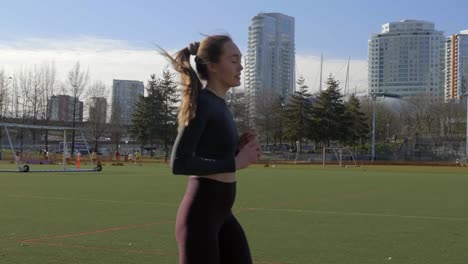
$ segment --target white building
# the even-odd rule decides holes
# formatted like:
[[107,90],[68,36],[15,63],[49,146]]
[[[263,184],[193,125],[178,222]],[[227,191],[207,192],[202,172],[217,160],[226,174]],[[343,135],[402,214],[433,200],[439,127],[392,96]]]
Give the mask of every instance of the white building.
[[278,13],[260,13],[252,18],[249,28],[248,43],[248,49],[245,64],[244,75],[245,73],[245,84],[244,88],[248,103],[249,113],[251,117],[255,115],[255,105],[257,98],[259,98],[263,92],[272,92],[285,97],[295,91],[295,43],[294,39],[295,33],[295,21],[293,17]]
[[460,102],[463,96],[468,90],[468,30],[460,31],[460,34],[454,34],[446,39],[445,71],[445,102]]
[[115,123],[126,125],[130,125],[132,121],[132,116],[136,109],[136,105],[140,99],[140,96],[144,96],[144,86],[143,82],[139,81],[125,80],[118,80],[114,79],[112,89],[112,110],[111,121]]
[[429,96],[435,101],[443,98],[444,76],[444,36],[442,31],[435,30],[434,23],[424,21],[410,20],[404,20],[400,22],[394,22],[383,24],[381,33],[372,35],[368,43],[368,93],[390,93],[402,96],[413,96],[423,94]]

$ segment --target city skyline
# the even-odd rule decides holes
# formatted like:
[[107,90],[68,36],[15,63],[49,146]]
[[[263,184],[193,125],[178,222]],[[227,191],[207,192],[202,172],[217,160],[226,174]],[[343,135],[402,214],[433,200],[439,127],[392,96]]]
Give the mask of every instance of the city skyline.
[[[153,3],[149,1],[134,1],[130,3],[109,4],[109,1],[82,1],[78,7],[59,1],[46,1],[40,4],[33,1],[16,1],[12,3],[3,3],[0,34],[0,69],[11,75],[22,67],[31,67],[47,62],[55,62],[59,79],[63,79],[76,61],[80,61],[84,68],[89,68],[91,81],[102,80],[110,90],[112,79],[140,80],[146,83],[152,73],[159,75],[167,64],[157,53],[155,43],[170,51],[175,51],[193,41],[202,39],[202,34],[229,33],[246,56],[247,50],[248,26],[252,17],[261,12],[278,12],[296,18],[296,78],[303,74],[312,93],[318,89],[320,55],[324,53],[324,79],[332,72],[344,86],[348,56],[351,56],[350,75],[350,90],[367,91],[367,42],[371,35],[379,32],[382,24],[409,19],[430,21],[447,36],[458,33],[468,28],[468,24],[463,19],[463,11],[468,4],[449,1],[429,5],[422,1],[395,1],[390,5],[377,1],[360,1],[354,4],[343,1],[312,2],[306,3],[291,1],[286,4],[280,1],[263,1],[253,2],[241,1],[220,3],[215,5],[207,1],[200,1],[195,5],[187,1]],[[74,9],[73,16],[65,10]],[[172,16],[175,11],[181,18]]]

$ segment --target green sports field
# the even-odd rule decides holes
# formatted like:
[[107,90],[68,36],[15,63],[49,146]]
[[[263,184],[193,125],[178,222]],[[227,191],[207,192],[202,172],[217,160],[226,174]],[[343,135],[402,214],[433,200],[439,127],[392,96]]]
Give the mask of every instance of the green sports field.
[[[351,168],[278,165],[274,168],[252,167],[239,173],[237,198],[234,210],[248,237],[255,263],[267,264],[292,263],[310,264],[317,263],[375,264],[380,263],[435,264],[468,263],[468,168],[440,167],[385,167],[381,166]],[[186,177],[172,176],[166,165],[146,164],[142,166],[129,165],[121,167],[105,166],[101,173],[0,173],[0,264],[52,264],[82,263],[99,264],[133,263],[138,264],[177,263],[177,248],[174,236],[174,222],[178,204],[185,190]]]

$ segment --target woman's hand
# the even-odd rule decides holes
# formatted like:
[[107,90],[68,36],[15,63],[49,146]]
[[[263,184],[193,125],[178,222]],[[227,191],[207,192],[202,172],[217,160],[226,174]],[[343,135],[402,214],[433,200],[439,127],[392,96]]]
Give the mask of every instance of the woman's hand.
[[256,137],[257,135],[255,130],[251,129],[241,135],[239,141],[239,149],[242,149],[246,144],[252,140],[256,139]]
[[236,170],[242,169],[247,167],[251,164],[257,162],[260,156],[260,153],[261,149],[254,135],[254,137],[253,138],[242,146],[238,154],[235,158],[236,168]]

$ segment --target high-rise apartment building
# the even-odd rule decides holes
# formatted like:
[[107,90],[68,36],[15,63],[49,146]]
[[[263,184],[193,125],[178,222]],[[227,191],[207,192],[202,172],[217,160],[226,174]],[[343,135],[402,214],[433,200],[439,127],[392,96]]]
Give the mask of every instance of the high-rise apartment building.
[[144,86],[143,82],[139,81],[127,80],[118,80],[114,79],[112,89],[112,109],[111,122],[112,122],[124,125],[130,125],[132,121],[132,116],[136,109],[136,105],[140,99],[140,96],[144,96]]
[[255,115],[255,106],[256,102],[265,92],[272,93],[285,97],[290,94],[294,93],[295,87],[295,21],[293,17],[278,13],[260,13],[252,18],[249,28],[248,39],[248,49],[245,61],[245,84],[244,89],[250,116]]
[[89,121],[92,122],[105,123],[107,119],[107,107],[108,109],[107,99],[103,97],[91,97],[90,99],[89,114]]
[[368,93],[389,93],[398,95],[403,97],[408,96],[422,95],[423,94],[431,97],[434,102],[443,98],[444,74],[444,36],[442,31],[435,30],[434,23],[424,21],[410,20],[404,20],[400,22],[387,23],[383,25],[381,33],[372,35],[368,43]]
[[49,100],[48,104],[48,108],[50,120],[59,121],[73,121],[73,113],[75,112],[75,121],[79,122],[83,122],[83,101],[77,101],[75,105],[75,110],[73,112],[74,99],[72,96],[66,95],[53,95]]
[[460,31],[460,34],[454,34],[446,39],[445,71],[445,98],[446,102],[460,102],[460,100],[468,91],[468,30]]

